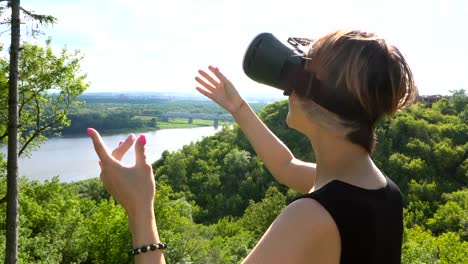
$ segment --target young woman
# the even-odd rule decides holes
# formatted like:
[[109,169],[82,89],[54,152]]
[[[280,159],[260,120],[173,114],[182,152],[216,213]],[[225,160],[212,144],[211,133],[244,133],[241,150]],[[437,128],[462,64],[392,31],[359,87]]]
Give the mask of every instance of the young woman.
[[[337,31],[322,37],[311,45],[308,51],[305,69],[314,75],[317,80],[307,91],[294,90],[289,97],[288,125],[301,132],[309,138],[316,156],[316,164],[297,160],[286,146],[266,127],[242,98],[228,79],[215,67],[209,67],[210,73],[201,70],[195,80],[202,86],[195,88],[201,93],[216,102],[231,113],[264,163],[278,181],[304,194],[291,203],[275,220],[242,263],[400,263],[403,226],[402,219],[402,199],[398,187],[377,168],[370,156],[375,145],[374,126],[381,117],[393,114],[413,101],[417,94],[410,69],[398,49],[375,35],[359,31]],[[136,165],[132,167],[125,166],[119,161],[136,139],[132,136],[111,153],[107,151],[98,133],[92,129],[88,129],[101,163],[102,170],[101,178],[105,186],[127,211],[135,248],[160,242],[154,217],[153,206],[155,187],[151,166],[146,160],[144,146],[147,140],[141,135],[136,144]],[[137,263],[165,263],[162,250],[155,250],[136,255]]]

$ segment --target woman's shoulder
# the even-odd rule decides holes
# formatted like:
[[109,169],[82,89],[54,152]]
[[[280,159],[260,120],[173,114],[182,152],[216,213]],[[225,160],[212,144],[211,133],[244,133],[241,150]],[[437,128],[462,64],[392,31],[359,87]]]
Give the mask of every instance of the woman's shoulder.
[[285,209],[275,220],[251,253],[246,259],[244,263],[310,263],[311,259],[318,263],[338,263],[340,254],[340,242],[338,229],[330,214],[321,204],[314,200],[310,199],[301,199],[289,204]]
[[[316,200],[312,199],[297,199],[288,205],[279,217],[283,216],[285,218],[289,220],[287,221],[293,220],[302,225],[309,225],[304,227],[311,229],[314,233],[316,228],[324,228],[325,230],[328,228],[333,229],[334,223],[329,213],[323,206],[323,205]],[[312,218],[315,221],[311,221]]]

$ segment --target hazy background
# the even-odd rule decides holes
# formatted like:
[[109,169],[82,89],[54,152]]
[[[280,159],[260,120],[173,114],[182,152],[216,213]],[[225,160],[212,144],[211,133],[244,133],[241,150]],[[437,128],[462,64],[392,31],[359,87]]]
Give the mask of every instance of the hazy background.
[[[87,92],[132,91],[158,91],[193,92],[195,85],[194,77],[198,69],[211,64],[219,67],[236,85],[242,93],[281,94],[281,92],[254,83],[243,74],[241,64],[245,50],[249,43],[259,32],[271,32],[284,41],[290,36],[319,37],[331,31],[344,28],[357,28],[375,32],[397,45],[406,57],[414,72],[421,94],[448,94],[452,89],[468,88],[468,80],[465,75],[468,68],[468,1],[419,1],[403,0],[381,1],[347,1],[329,0],[325,1],[297,0],[282,1],[268,0],[170,0],[166,1],[152,0],[125,1],[121,0],[78,0],[74,1],[52,0],[22,1],[24,7],[37,13],[53,15],[58,18],[58,25],[44,29],[45,35],[36,40],[42,42],[50,35],[56,48],[66,45],[71,49],[81,49],[86,56],[82,64],[83,70],[89,74],[90,87]],[[5,32],[1,38],[10,37]]]

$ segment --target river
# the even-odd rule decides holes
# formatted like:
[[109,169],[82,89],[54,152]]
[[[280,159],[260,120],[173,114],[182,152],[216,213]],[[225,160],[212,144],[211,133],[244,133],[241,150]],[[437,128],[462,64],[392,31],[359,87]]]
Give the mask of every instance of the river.
[[[50,139],[46,142],[37,150],[31,153],[30,157],[22,157],[19,162],[21,176],[25,176],[29,179],[43,181],[58,176],[62,182],[69,182],[82,180],[99,176],[100,170],[98,163],[98,158],[94,151],[91,139],[88,137],[61,137]],[[182,146],[202,139],[203,137],[212,135],[218,131],[213,127],[203,127],[199,128],[168,129],[146,132],[147,142],[147,156],[149,161],[153,162],[160,158],[163,151],[174,151],[182,148]],[[117,146],[120,140],[124,140],[128,134],[120,134],[116,135],[103,136],[104,141],[110,150]],[[132,164],[134,163],[134,149],[132,146],[123,161]],[[5,153],[6,149],[2,148],[1,152]]]

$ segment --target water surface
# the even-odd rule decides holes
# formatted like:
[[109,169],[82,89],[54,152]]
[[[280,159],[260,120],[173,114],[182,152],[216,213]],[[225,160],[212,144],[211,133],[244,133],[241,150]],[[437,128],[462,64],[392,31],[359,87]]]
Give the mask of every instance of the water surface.
[[[51,138],[37,150],[32,153],[29,158],[21,158],[19,162],[20,170],[20,175],[28,177],[29,179],[42,181],[49,179],[55,176],[59,176],[61,181],[66,182],[77,181],[99,176],[100,170],[98,163],[98,158],[94,151],[91,139],[88,137],[61,137],[59,138]],[[200,140],[205,136],[212,135],[218,131],[213,127],[203,127],[199,128],[168,129],[153,131],[145,133],[147,140],[147,156],[150,162],[153,162],[160,158],[163,150],[173,151],[181,149],[183,145]],[[129,134],[120,134],[116,135],[103,136],[104,141],[110,150],[116,147],[120,140],[124,140]],[[123,161],[134,164],[134,148],[132,147],[127,154]],[[1,152],[7,152],[4,147]]]

